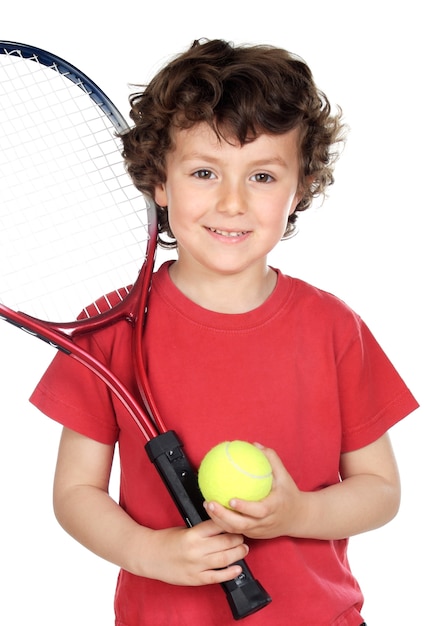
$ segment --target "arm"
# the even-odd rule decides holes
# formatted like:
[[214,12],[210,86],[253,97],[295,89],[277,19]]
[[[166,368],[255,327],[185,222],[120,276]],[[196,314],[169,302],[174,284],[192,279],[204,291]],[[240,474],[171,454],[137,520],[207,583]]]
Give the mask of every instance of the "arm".
[[222,534],[221,528],[209,520],[190,529],[184,527],[156,530],[138,525],[108,494],[108,488],[114,448],[97,442],[65,428],[61,438],[54,484],[54,506],[56,517],[65,530],[86,547],[103,558],[137,575],[153,578],[174,584],[187,585],[198,585],[222,582],[238,576],[242,568],[230,565],[246,556],[247,549],[240,534]]
[[253,503],[237,500],[231,503],[240,515],[226,509],[215,503],[207,505],[208,514],[227,532],[243,533],[246,537],[259,538],[270,538],[285,535],[295,537],[321,539],[340,539],[364,532],[384,525],[396,515],[400,501],[400,483],[396,463],[388,435],[386,434],[368,446],[341,456],[340,470],[341,482],[314,492],[303,492],[299,490],[274,451],[265,447],[264,451],[272,464],[274,477],[272,493],[262,501]]

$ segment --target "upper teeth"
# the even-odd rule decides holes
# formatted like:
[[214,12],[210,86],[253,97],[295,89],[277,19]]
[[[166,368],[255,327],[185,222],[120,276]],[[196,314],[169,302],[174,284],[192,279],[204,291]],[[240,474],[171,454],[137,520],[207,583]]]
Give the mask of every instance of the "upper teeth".
[[247,231],[224,231],[214,228],[210,228],[211,231],[223,236],[230,237],[235,237],[244,235]]

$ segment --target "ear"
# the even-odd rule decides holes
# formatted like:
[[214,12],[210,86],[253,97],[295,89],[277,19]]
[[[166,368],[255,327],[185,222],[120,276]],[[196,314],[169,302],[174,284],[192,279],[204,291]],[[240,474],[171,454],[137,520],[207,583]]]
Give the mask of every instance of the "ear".
[[164,207],[168,205],[167,194],[166,190],[165,185],[164,183],[161,183],[155,186],[155,188],[154,199],[157,205],[162,206]]
[[314,175],[310,175],[306,177],[305,182],[305,186],[299,186],[295,196],[294,197],[290,210],[289,214],[291,215],[296,209],[296,208],[303,197],[306,189],[310,187],[310,186],[314,181],[315,177]]
[[289,214],[290,215],[291,215],[295,212],[296,208],[301,200],[302,200],[303,194],[302,190],[298,188],[298,190],[294,197],[293,198],[290,209]]

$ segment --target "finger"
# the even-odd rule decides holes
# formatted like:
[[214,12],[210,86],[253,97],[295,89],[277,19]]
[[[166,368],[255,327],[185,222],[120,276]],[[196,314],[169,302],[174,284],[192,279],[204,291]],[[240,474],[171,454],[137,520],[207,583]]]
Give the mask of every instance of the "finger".
[[226,548],[222,550],[213,551],[205,557],[204,561],[208,569],[219,569],[226,568],[240,560],[244,559],[247,555],[249,551],[248,546],[244,543],[230,548]]
[[[239,514],[237,518],[231,518],[235,522],[243,523],[249,518],[256,522],[256,521],[265,517],[269,513],[269,508],[266,503],[267,497],[262,500],[258,501],[249,501],[238,499],[233,499],[229,502],[232,509]],[[240,533],[244,527],[245,526],[240,526]]]
[[201,575],[204,584],[206,584],[229,581],[239,576],[243,571],[241,566],[236,564],[247,556],[249,549],[245,543],[233,547],[215,551],[210,553],[203,561],[205,568]]
[[272,489],[274,489],[286,478],[288,474],[286,469],[281,459],[273,448],[266,447],[258,443],[253,444],[260,449],[265,455],[270,463],[272,471],[273,477],[272,485]]
[[254,445],[262,451],[269,461],[273,470],[275,466],[276,470],[282,466],[281,459],[273,448],[267,447],[255,441]]
[[226,582],[234,579],[238,577],[243,571],[240,565],[231,564],[227,567],[214,569],[205,570],[200,577],[201,584],[214,584]]
[[[248,551],[248,547],[244,543],[244,538],[242,534],[224,531],[226,530],[211,520],[198,525],[190,529],[191,538],[202,552],[203,556],[213,555],[217,553],[228,552],[235,549],[241,549],[242,553]],[[234,557],[230,555],[224,565],[218,565],[223,567],[233,562]],[[200,545],[196,539],[192,539],[197,535],[201,541]]]
[[[242,536],[246,526],[246,521],[240,513],[226,508],[215,502],[209,502],[204,504],[209,515],[220,529],[228,533],[236,534],[236,536]],[[234,501],[235,503],[241,501]]]
[[202,522],[192,527],[191,532],[196,533],[203,538],[212,537],[218,535],[222,533],[222,529],[211,519]]

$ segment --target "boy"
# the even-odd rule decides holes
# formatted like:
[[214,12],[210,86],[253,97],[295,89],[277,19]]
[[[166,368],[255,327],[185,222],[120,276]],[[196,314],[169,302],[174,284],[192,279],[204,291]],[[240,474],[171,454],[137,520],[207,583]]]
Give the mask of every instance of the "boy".
[[[231,501],[232,511],[212,502],[205,505],[211,519],[190,529],[183,528],[165,490],[121,407],[113,406],[105,389],[59,353],[31,398],[39,408],[64,425],[54,485],[55,512],[63,528],[91,550],[121,567],[115,601],[116,625],[232,625],[233,619],[218,583],[235,577],[240,571],[233,563],[249,554],[248,564],[274,600],[268,607],[248,618],[248,623],[287,626],[360,626],[363,597],[346,559],[347,537],[386,524],[397,512],[400,495],[399,477],[387,430],[418,405],[360,318],[337,298],[267,266],[267,255],[294,227],[298,211],[305,210],[333,181],[334,147],[343,137],[340,113],[333,115],[326,96],[316,89],[310,70],[303,61],[281,49],[263,46],[237,47],[219,40],[198,42],[162,69],[142,93],[131,96],[133,129],[123,137],[124,157],[136,187],[156,200],[162,244],[177,247],[178,260],[165,263],[154,275],[146,334],[146,361],[151,389],[167,427],[178,431],[195,465],[212,446],[223,440],[239,439],[260,442],[274,469],[272,494],[260,502]],[[122,323],[82,338],[133,389],[135,376],[130,370],[130,324]],[[107,494],[115,442],[119,442],[122,473],[120,507]]]

